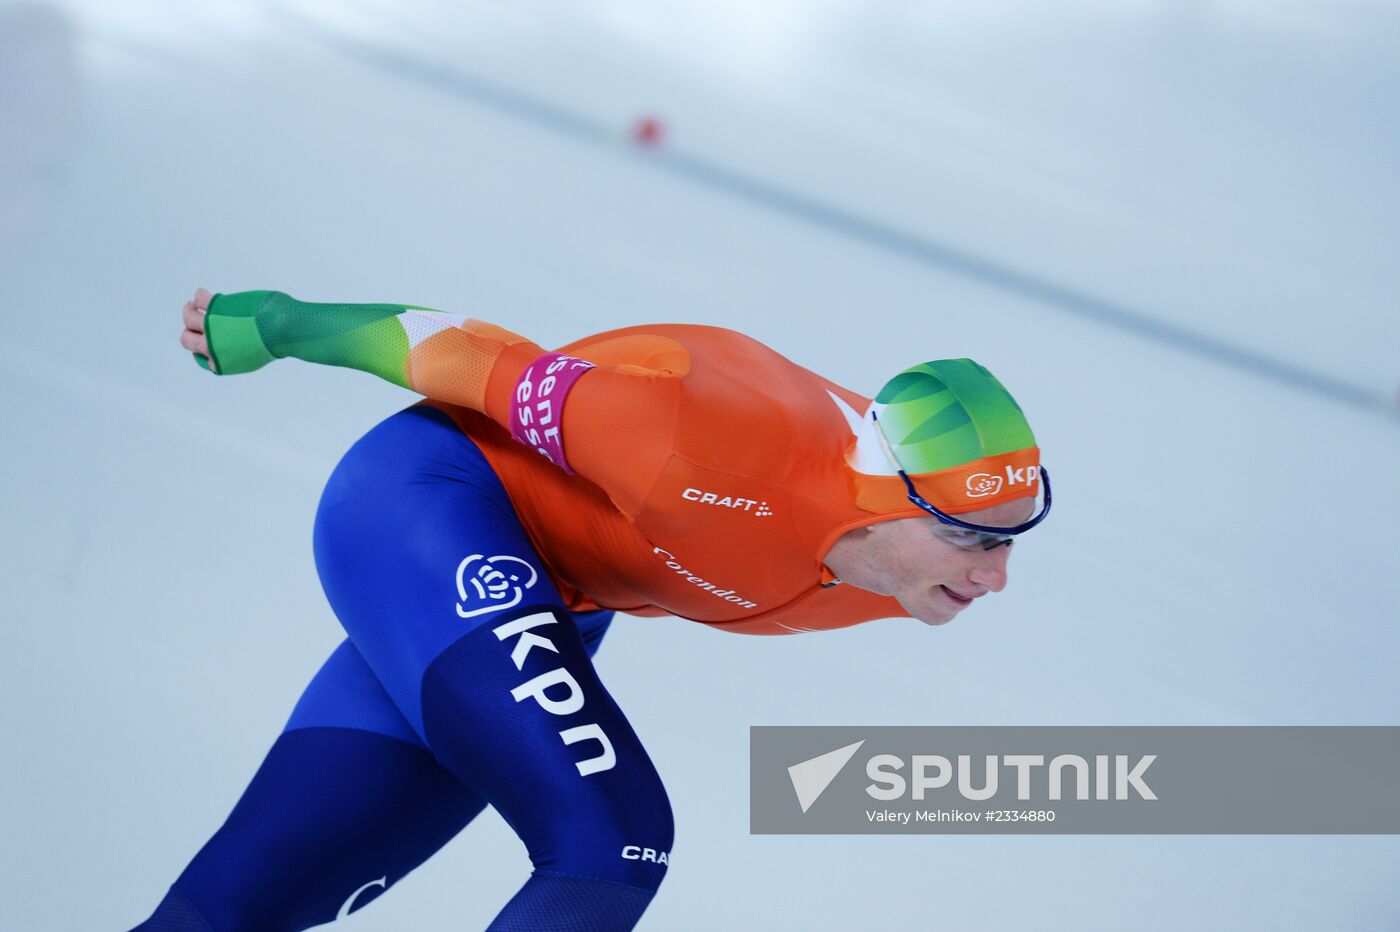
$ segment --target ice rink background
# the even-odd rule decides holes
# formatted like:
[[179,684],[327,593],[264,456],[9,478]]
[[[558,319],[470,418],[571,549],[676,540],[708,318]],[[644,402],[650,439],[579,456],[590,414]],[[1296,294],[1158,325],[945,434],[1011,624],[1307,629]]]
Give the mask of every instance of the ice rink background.
[[[971,355],[998,372],[1027,408],[1056,482],[1056,515],[1016,549],[1009,588],[942,630],[901,619],[793,638],[742,638],[673,619],[618,619],[598,667],[665,776],[678,821],[674,865],[643,929],[1385,929],[1400,925],[1400,840],[1389,837],[749,837],[746,727],[753,724],[1397,724],[1400,644],[1400,422],[1393,409],[1400,343],[1400,8],[1383,3],[1237,2],[904,5],[837,2],[546,3],[74,2],[0,4],[0,261],[5,514],[0,540],[5,781],[0,824],[7,929],[119,929],[139,921],[236,800],[309,677],[342,635],[317,585],[308,544],[319,487],[349,443],[414,396],[365,375],[286,362],[239,380],[209,378],[177,346],[179,307],[193,289],[277,288],[310,300],[401,301],[472,313],[553,346],[592,331],[651,321],[694,321],[739,328],[841,383],[871,394],[893,370],[927,357]],[[480,929],[527,876],[524,848],[489,812],[426,865],[342,926],[359,930]],[[663,145],[641,150],[628,129],[648,113],[665,120]],[[1106,302],[1119,317],[1093,320],[1049,285]]]

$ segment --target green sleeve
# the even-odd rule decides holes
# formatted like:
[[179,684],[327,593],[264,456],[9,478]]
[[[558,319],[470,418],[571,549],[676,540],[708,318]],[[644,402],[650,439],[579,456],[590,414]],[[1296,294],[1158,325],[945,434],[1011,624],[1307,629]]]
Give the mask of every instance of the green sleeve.
[[229,375],[254,371],[277,358],[293,357],[313,363],[346,367],[369,372],[403,387],[412,388],[407,375],[411,344],[407,327],[420,325],[408,319],[440,314],[444,325],[451,326],[463,318],[409,305],[375,304],[334,304],[302,302],[276,290],[214,295],[204,320],[210,355],[220,375]]

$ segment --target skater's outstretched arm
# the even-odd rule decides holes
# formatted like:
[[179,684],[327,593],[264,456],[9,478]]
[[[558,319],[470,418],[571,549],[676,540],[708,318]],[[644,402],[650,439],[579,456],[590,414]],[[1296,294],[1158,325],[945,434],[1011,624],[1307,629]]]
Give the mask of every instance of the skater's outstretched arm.
[[514,346],[522,347],[519,356],[533,359],[545,351],[523,337],[489,323],[428,308],[402,304],[344,304],[303,302],[275,290],[211,295],[201,288],[185,308],[186,333],[181,343],[194,351],[201,365],[221,375],[251,372],[278,358],[291,357],[314,363],[360,369],[435,399],[486,411],[485,393],[490,374],[504,352]]
[[294,357],[313,363],[360,369],[436,400],[482,412],[569,472],[578,472],[604,488],[624,512],[635,513],[669,456],[686,365],[673,368],[598,364],[550,352],[524,337],[484,321],[413,305],[307,303],[273,290],[213,295],[201,288],[184,307],[182,343],[205,369],[224,375],[251,372],[278,358]]

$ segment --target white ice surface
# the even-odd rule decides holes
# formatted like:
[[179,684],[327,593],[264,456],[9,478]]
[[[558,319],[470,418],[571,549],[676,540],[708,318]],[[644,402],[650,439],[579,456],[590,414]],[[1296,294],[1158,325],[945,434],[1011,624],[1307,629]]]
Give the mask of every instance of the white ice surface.
[[[679,823],[674,865],[643,929],[1382,929],[1400,926],[1400,841],[1390,837],[750,837],[746,831],[749,724],[1395,724],[1400,703],[1400,422],[1106,327],[666,173],[626,145],[631,120],[656,113],[677,151],[1390,397],[1399,374],[1400,9],[1380,2],[1099,2],[929,5],[769,2],[440,4],[418,0],[283,4],[75,1],[57,6],[0,3],[0,270],[5,310],[0,604],[6,607],[0,685],[6,741],[0,847],[6,929],[117,929],[139,921],[237,798],[309,676],[341,636],[314,577],[308,534],[320,486],[347,445],[413,396],[361,374],[285,362],[240,380],[207,377],[176,346],[179,306],[193,289],[278,288],[309,299],[409,302],[498,321],[547,345],[610,327],[661,320],[734,326],[848,386],[871,392],[896,368],[925,357],[971,355],[998,372],[1027,407],[1056,481],[1056,515],[1017,549],[1012,586],[943,630],[895,620],[810,637],[739,638],[673,619],[618,619],[599,657],[600,671],[664,774]],[[529,861],[509,830],[490,813],[382,899],[342,924],[356,930],[480,929],[525,878]],[[616,146],[594,145],[347,54],[345,38],[479,77],[616,130]]]

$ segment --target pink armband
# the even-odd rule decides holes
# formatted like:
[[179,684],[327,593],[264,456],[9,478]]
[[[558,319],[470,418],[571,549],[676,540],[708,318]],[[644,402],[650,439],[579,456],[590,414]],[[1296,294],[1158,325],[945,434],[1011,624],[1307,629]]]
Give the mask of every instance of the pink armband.
[[534,360],[519,377],[512,402],[510,416],[510,432],[514,439],[534,449],[570,474],[574,474],[565,457],[562,438],[562,416],[565,399],[579,377],[594,367],[593,363],[558,353],[547,353]]

